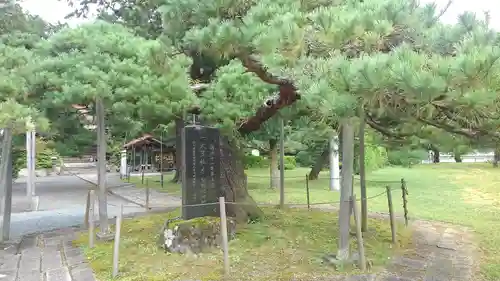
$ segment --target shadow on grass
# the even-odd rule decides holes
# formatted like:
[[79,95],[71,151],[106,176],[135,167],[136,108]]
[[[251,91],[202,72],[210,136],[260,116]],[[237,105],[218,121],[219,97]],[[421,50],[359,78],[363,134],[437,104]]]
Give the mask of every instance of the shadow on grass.
[[[302,209],[289,209],[263,208],[265,218],[252,224],[238,225],[236,239],[229,243],[229,248],[232,276],[237,280],[289,280],[293,278],[303,280],[349,273],[339,272],[329,266],[324,265],[321,261],[324,254],[336,252],[338,226],[335,212],[309,211]],[[222,256],[220,250],[215,250],[195,256],[166,253],[157,247],[158,233],[165,220],[179,215],[178,211],[160,214],[124,221],[120,251],[120,270],[122,278],[117,280],[151,280],[155,281],[178,280],[222,280]],[[375,230],[365,238],[366,256],[374,263],[374,270],[384,265],[396,250],[390,243],[391,234],[386,221],[374,219],[370,219],[369,225]],[[94,249],[86,249],[87,235],[83,234],[74,243],[83,248],[99,280],[111,280],[112,260],[112,242],[99,242]],[[410,231],[401,231],[398,236],[398,240],[402,246],[409,245]],[[352,239],[352,250],[356,250],[356,241]]]

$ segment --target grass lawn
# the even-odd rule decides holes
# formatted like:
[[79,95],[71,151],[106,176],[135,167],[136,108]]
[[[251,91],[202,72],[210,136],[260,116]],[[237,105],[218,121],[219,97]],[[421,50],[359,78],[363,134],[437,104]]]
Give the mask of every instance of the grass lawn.
[[[338,230],[337,220],[333,212],[311,211],[296,208],[281,210],[271,207],[263,208],[265,216],[260,222],[238,226],[236,239],[229,243],[231,271],[233,276],[230,280],[311,280],[315,277],[330,276],[356,271],[352,268],[346,268],[342,271],[337,271],[331,266],[327,266],[321,263],[322,256],[328,253],[335,253],[338,244],[336,234]],[[125,221],[122,227],[122,235],[120,251],[120,271],[123,277],[118,280],[137,281],[198,280],[222,280],[222,251],[216,250],[198,256],[164,253],[156,244],[159,231],[166,219],[179,216],[178,211],[166,214],[157,214]],[[370,223],[374,230],[365,235],[365,248],[367,258],[373,262],[374,270],[384,265],[399,247],[392,247],[390,229],[386,221],[371,218]],[[83,235],[73,243],[84,248],[98,279],[102,281],[111,280],[112,258],[112,242],[100,242],[92,249],[87,249],[87,234]],[[411,233],[400,226],[401,231],[398,235],[399,245],[405,247],[409,244]],[[352,239],[352,249],[356,249],[356,240]]]
[[[485,280],[500,280],[500,233],[498,229],[500,225],[500,169],[493,168],[491,164],[481,163],[443,163],[416,166],[412,168],[389,167],[374,172],[367,175],[367,190],[368,196],[374,196],[384,191],[384,186],[388,185],[396,189],[393,193],[394,206],[397,212],[402,213],[402,204],[401,193],[399,189],[401,177],[406,180],[409,192],[408,205],[410,218],[418,218],[436,220],[469,226],[474,229],[482,252],[481,267],[481,273]],[[279,190],[269,190],[268,170],[264,169],[260,170],[248,170],[248,185],[249,191],[255,200],[260,203],[279,203]],[[286,171],[285,197],[286,203],[306,203],[305,175],[310,169],[299,168]],[[318,180],[309,182],[311,203],[334,202],[339,199],[339,193],[328,191],[328,174],[324,170]],[[385,195],[368,200],[369,211],[387,211],[387,204]],[[163,190],[176,194],[180,194],[180,186],[166,182]],[[148,181],[150,185],[160,189],[159,183],[155,183],[156,177]],[[359,199],[359,181],[355,180],[355,192]]]

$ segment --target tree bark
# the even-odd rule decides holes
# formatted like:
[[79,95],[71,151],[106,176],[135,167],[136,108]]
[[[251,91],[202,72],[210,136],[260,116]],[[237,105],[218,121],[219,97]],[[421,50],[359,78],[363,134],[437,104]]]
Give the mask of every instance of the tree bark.
[[460,163],[462,162],[461,155],[457,153],[454,153],[454,159],[456,163]]
[[180,183],[182,179],[181,175],[182,163],[182,129],[184,128],[185,124],[185,123],[183,118],[176,118],[175,121],[176,142],[175,163],[175,174],[171,182],[176,183]]
[[108,222],[107,205],[106,175],[106,154],[107,146],[105,130],[105,111],[103,101],[101,98],[96,98],[96,109],[97,131],[97,142],[98,150],[97,154],[98,164],[97,162],[98,170],[98,198],[100,226],[100,230],[101,234],[108,234],[110,231]]
[[319,156],[317,156],[316,160],[313,166],[312,167],[310,172],[308,176],[309,180],[314,180],[318,179],[320,173],[329,155],[329,150],[328,145],[322,152]]
[[499,166],[500,158],[500,148],[497,147],[494,152],[493,167],[497,167]]
[[269,140],[270,152],[270,159],[271,157],[270,164],[270,188],[275,189],[279,187],[280,185],[280,181],[278,165],[278,150],[277,141],[273,139],[274,140]]
[[343,120],[342,129],[342,155],[341,188],[339,215],[339,243],[337,259],[346,261],[349,257],[350,220],[351,208],[351,202],[349,201],[352,194],[352,179],[354,171],[354,130],[352,122],[352,119]]
[[440,153],[438,148],[433,145],[431,145],[431,150],[433,153],[433,163],[439,163],[440,161]]
[[246,222],[257,219],[262,216],[262,212],[259,208],[256,203],[248,193],[246,182],[246,176],[244,172],[244,167],[242,159],[242,156],[236,146],[225,137],[221,137],[221,183],[226,202],[234,202],[240,204],[227,204],[227,212],[228,216],[235,217],[240,222]]

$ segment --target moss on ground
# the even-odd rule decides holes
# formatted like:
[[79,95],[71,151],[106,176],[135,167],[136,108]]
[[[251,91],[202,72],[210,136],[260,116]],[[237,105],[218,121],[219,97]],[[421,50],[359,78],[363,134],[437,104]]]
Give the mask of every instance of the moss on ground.
[[[236,280],[289,280],[293,278],[301,280],[347,273],[350,269],[340,272],[321,263],[323,254],[335,253],[337,248],[337,235],[338,229],[336,213],[301,209],[290,209],[280,210],[273,208],[263,208],[265,216],[260,222],[237,226],[237,235],[235,240],[230,241],[229,248],[232,277]],[[120,248],[120,278],[111,279],[112,263],[112,242],[98,242],[94,249],[87,248],[87,236],[85,232],[73,243],[83,248],[99,280],[148,281],[187,280],[222,280],[222,251],[215,249],[211,252],[195,256],[166,253],[159,249],[156,243],[160,231],[166,219],[179,217],[179,210],[169,213],[152,215],[124,221],[122,228],[122,236]],[[392,247],[391,242],[391,233],[388,221],[376,219],[369,219],[370,229],[365,238],[366,256],[374,263],[374,270],[383,266],[394,253],[409,245],[411,233],[403,227],[399,227],[398,239],[400,247]],[[356,250],[356,242],[354,237],[351,244],[352,249]]]

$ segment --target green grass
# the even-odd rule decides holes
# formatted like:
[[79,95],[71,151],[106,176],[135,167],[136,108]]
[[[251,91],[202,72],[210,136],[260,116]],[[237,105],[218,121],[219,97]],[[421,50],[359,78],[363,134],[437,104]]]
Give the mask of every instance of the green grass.
[[[311,211],[295,208],[282,210],[265,207],[263,219],[252,224],[238,225],[236,239],[229,242],[230,261],[232,278],[224,280],[312,280],[316,277],[344,274],[355,271],[355,267],[337,271],[331,266],[326,266],[321,263],[322,256],[328,253],[335,253],[338,243],[336,234],[338,230],[337,220],[333,212]],[[222,280],[222,251],[216,250],[196,256],[165,253],[156,244],[159,231],[165,220],[180,215],[176,212],[152,215],[124,221],[120,249],[120,272],[122,277],[117,280],[138,281],[198,280]],[[411,233],[400,226],[398,236],[399,245],[404,247],[392,247],[390,229],[386,221],[375,219],[369,221],[372,230],[364,236],[366,257],[372,262],[375,270],[381,268],[395,252],[409,245]],[[73,243],[83,248],[98,279],[102,281],[111,280],[112,256],[112,242],[98,242],[93,249],[86,248],[88,235],[83,234]],[[356,250],[356,241],[352,239],[351,248]]]
[[[393,188],[393,202],[396,212],[403,213],[400,186],[401,177],[405,179],[409,191],[408,206],[410,219],[417,218],[443,221],[472,227],[475,231],[481,250],[481,274],[485,280],[500,280],[500,233],[498,229],[500,225],[500,169],[493,168],[491,164],[461,163],[444,163],[440,164],[421,165],[412,168],[390,167],[373,172],[367,175],[367,192],[369,197],[385,192],[383,188],[387,185]],[[253,198],[260,203],[279,203],[279,190],[269,190],[269,171],[265,169],[247,171],[248,177],[248,189]],[[285,197],[286,203],[306,204],[306,181],[305,176],[309,169],[298,168],[294,170],[287,170],[285,174]],[[328,190],[328,173],[324,170],[317,181],[309,181],[310,203],[325,203],[338,201],[339,194]],[[387,200],[385,195],[368,200],[368,207],[370,211],[380,212],[387,212]],[[180,186],[169,183],[164,187],[164,191],[180,195]],[[359,199],[359,180],[355,180],[355,192]],[[155,179],[150,180],[151,186]]]

